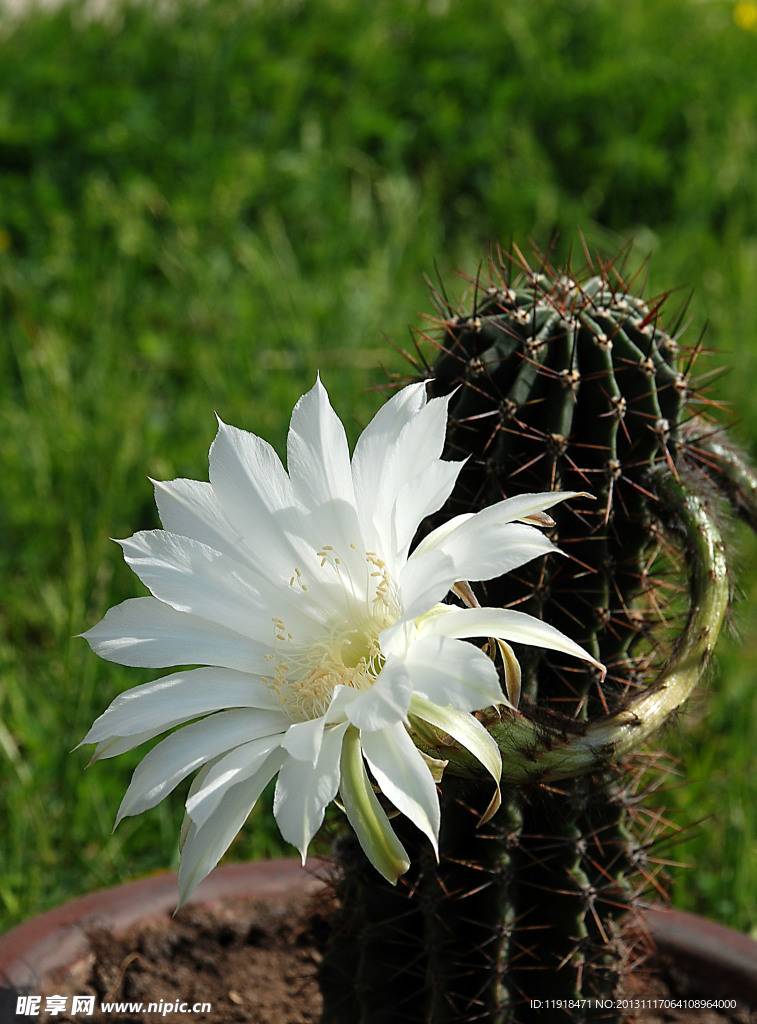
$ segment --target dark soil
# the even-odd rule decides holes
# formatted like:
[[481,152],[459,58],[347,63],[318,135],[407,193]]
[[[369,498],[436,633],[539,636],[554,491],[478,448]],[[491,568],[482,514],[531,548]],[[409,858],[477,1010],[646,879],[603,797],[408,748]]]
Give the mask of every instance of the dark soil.
[[[54,978],[52,987],[43,995],[96,995],[94,1015],[41,1014],[40,1021],[103,1024],[273,1024],[317,1024],[322,1010],[317,974],[320,959],[318,935],[325,922],[312,898],[303,900],[302,893],[278,903],[260,900],[223,901],[209,909],[186,907],[177,914],[133,929],[117,939],[103,929],[90,933],[91,954],[63,976]],[[142,1002],[144,1009],[139,1012],[100,1011],[100,1004],[113,1001]],[[185,1004],[185,1012],[164,1012],[168,1004]],[[187,1013],[187,1006],[209,1004],[211,1009]],[[148,1002],[158,1003],[158,1012],[147,1012]]]
[[[172,918],[168,916],[116,938],[103,930],[91,933],[91,954],[65,975],[56,978],[46,995],[95,995],[94,1015],[42,1014],[40,1021],[105,1024],[247,1024],[317,1024],[322,1009],[317,976],[323,942],[327,931],[328,897],[321,895],[304,899],[300,893],[275,903],[254,900],[218,902],[211,910],[188,907]],[[666,1000],[719,995],[697,991],[696,981],[678,977],[675,964],[652,959],[623,992],[624,998],[640,1000]],[[757,1012],[744,1007],[727,1013],[707,1009],[669,1010],[639,1009],[627,1019],[634,1024],[757,1024]],[[113,1001],[142,1002],[143,1010],[101,1012],[100,1004]],[[184,1012],[165,1011],[168,1004],[185,1003]],[[196,1003],[210,1003],[210,1009],[185,1012]],[[158,1004],[158,1012],[146,1012],[149,1001]]]

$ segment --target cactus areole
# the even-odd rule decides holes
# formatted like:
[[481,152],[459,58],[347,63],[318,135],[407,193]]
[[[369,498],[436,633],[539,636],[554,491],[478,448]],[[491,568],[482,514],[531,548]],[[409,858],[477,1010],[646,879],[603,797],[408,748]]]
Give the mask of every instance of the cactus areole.
[[322,973],[326,1024],[481,1021],[514,1024],[625,1019],[612,1002],[626,968],[641,959],[622,924],[625,914],[662,887],[654,847],[660,836],[642,807],[649,778],[643,749],[652,735],[682,706],[703,675],[728,609],[730,579],[711,504],[720,492],[754,528],[756,476],[708,415],[709,402],[692,376],[697,349],[679,345],[682,324],[663,321],[663,299],[644,300],[610,263],[589,260],[585,271],[555,270],[540,256],[534,269],[516,249],[494,253],[460,306],[435,292],[438,314],[410,359],[434,396],[451,395],[445,458],[466,461],[450,499],[428,528],[518,494],[556,489],[587,494],[555,508],[552,537],[566,557],[535,560],[514,573],[468,587],[467,599],[490,607],[518,609],[546,620],[588,651],[608,672],[550,651],[514,646],[522,670],[520,702],[477,713],[503,755],[502,806],[492,820],[479,825],[487,797],[479,764],[450,738],[417,725],[416,744],[447,764],[441,781],[442,817],[439,863],[418,843],[413,868],[394,890],[376,887],[349,839],[339,846],[341,906]]

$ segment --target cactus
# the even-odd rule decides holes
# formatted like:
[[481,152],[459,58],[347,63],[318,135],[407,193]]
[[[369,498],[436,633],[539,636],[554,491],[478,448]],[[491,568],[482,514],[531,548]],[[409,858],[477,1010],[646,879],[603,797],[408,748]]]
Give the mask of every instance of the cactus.
[[441,785],[443,804],[440,864],[408,826],[401,840],[414,853],[412,869],[394,890],[374,879],[351,840],[340,841],[341,901],[323,971],[324,1021],[355,1024],[480,1021],[527,1024],[557,1019],[552,1000],[576,1001],[570,1020],[621,1020],[600,1004],[615,993],[623,969],[641,955],[629,942],[623,916],[661,886],[655,854],[656,830],[643,804],[651,755],[642,753],[645,743],[685,702],[707,665],[727,610],[730,580],[714,516],[720,492],[754,528],[757,477],[707,416],[707,400],[690,379],[696,353],[679,347],[681,321],[666,331],[662,321],[663,300],[645,301],[624,282],[614,263],[589,262],[586,272],[554,271],[544,259],[534,271],[518,250],[490,257],[488,272],[474,281],[472,309],[464,314],[437,293],[440,317],[425,338],[437,355],[428,362],[421,344],[416,364],[435,396],[453,392],[446,457],[469,459],[443,516],[474,511],[515,493],[565,488],[594,496],[558,507],[553,537],[567,557],[533,562],[518,574],[476,586],[481,604],[515,607],[545,618],[586,648],[609,668],[604,682],[593,668],[535,649],[518,650],[523,682],[518,710],[479,714],[503,752],[503,805],[495,817],[480,829],[476,825],[488,797],[474,761],[445,737],[415,725],[418,746],[448,762]]

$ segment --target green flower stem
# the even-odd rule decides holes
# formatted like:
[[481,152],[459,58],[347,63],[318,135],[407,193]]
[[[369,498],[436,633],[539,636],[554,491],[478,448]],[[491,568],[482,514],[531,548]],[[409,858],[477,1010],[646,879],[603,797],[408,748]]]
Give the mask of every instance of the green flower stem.
[[[675,651],[655,684],[632,700],[626,708],[604,719],[584,725],[577,723],[575,732],[568,733],[534,721],[521,712],[487,712],[482,721],[499,746],[503,760],[502,781],[517,782],[555,781],[588,773],[617,762],[643,745],[689,697],[700,679],[711,655],[726,615],[729,598],[729,582],[722,544],[717,528],[702,502],[671,477],[657,477],[655,484],[666,508],[674,508],[677,526],[683,531],[690,574],[690,610],[687,624]],[[448,760],[448,773],[467,777],[480,774],[482,769],[465,750],[450,746],[428,751],[436,757]]]

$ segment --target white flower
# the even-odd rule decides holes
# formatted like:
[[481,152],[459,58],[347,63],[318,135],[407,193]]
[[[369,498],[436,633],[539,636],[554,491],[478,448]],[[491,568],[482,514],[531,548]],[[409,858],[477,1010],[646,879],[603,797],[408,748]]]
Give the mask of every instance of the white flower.
[[210,451],[210,483],[181,479],[154,485],[163,529],[140,532],[121,543],[126,559],[153,596],[124,601],[84,635],[96,654],[123,665],[158,667],[196,665],[125,692],[97,719],[82,743],[97,743],[93,759],[117,755],[182,724],[146,755],[134,772],[117,819],[150,809],[199,768],[187,797],[180,875],[180,900],[214,867],[244,822],[267,783],[277,775],[273,812],[283,837],[305,854],[330,802],[338,798],[372,863],[393,882],[410,864],[369,781],[366,764],[384,796],[437,845],[440,812],[431,759],[419,753],[407,728],[414,717],[444,731],[473,752],[498,784],[502,763],[494,741],[470,712],[506,702],[493,661],[466,637],[492,637],[502,644],[509,686],[517,690],[517,665],[506,640],[559,650],[593,661],[579,646],[545,623],[517,611],[441,604],[452,588],[475,604],[465,581],[494,578],[556,548],[537,529],[519,520],[549,523],[541,511],[570,495],[563,493],[516,496],[473,515],[460,516],[430,534],[409,554],[419,523],[448,499],[462,464],[440,459],[446,431],[447,399],[427,400],[422,383],[406,387],[387,402],[360,436],[351,461],[345,432],[320,381],[294,406],[287,444],[288,473],[265,440],[222,423]]

